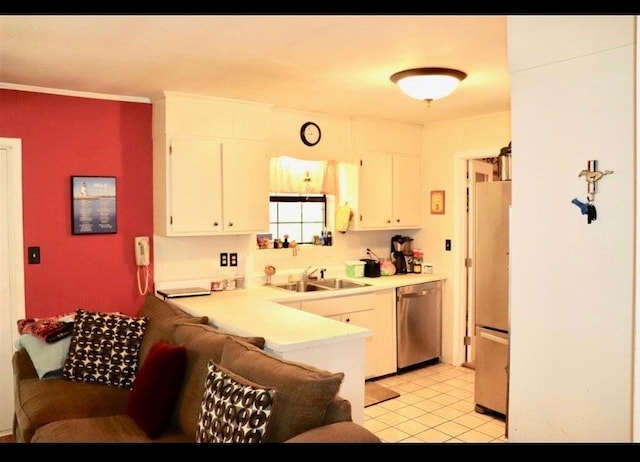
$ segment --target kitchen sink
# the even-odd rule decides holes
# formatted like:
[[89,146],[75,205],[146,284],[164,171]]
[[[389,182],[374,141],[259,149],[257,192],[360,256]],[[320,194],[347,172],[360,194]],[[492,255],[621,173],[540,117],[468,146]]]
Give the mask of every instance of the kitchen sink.
[[371,284],[360,283],[338,278],[332,278],[330,279],[325,279],[309,281],[302,281],[287,283],[273,284],[274,287],[296,292],[308,292],[330,290],[348,289],[352,288],[365,287]]
[[273,284],[274,287],[280,288],[291,291],[298,292],[308,292],[328,290],[328,287],[319,286],[314,283],[300,281],[298,282],[287,283],[277,284]]
[[369,286],[371,284],[355,282],[349,280],[337,278],[331,278],[329,279],[325,279],[312,282],[314,284],[331,289],[345,289]]

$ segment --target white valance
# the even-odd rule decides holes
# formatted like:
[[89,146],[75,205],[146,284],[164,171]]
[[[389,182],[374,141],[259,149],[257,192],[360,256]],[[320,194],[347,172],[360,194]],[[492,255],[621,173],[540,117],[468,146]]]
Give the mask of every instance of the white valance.
[[332,160],[326,161],[314,161],[302,160],[287,156],[283,156],[270,159],[270,192],[277,193],[320,194],[337,194],[337,173],[336,162]]

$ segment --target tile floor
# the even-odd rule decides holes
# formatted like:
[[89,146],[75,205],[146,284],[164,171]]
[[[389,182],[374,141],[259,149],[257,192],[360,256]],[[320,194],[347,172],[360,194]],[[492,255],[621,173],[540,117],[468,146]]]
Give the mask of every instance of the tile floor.
[[364,426],[377,435],[385,443],[418,443],[449,442],[460,443],[507,442],[505,435],[505,418],[496,414],[484,414],[475,412],[474,389],[475,370],[469,368],[452,366],[443,363],[439,363],[373,380],[400,393],[399,397],[365,408],[365,417]]

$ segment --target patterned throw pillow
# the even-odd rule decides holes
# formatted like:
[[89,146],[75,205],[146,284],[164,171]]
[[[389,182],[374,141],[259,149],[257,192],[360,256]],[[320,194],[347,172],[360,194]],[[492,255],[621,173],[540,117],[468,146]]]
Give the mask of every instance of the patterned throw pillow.
[[268,388],[251,382],[209,361],[204,395],[198,420],[198,427],[196,435],[196,443],[260,443],[267,428],[276,392],[275,388]]
[[81,309],[77,309],[68,353],[63,368],[63,377],[70,380],[75,381],[98,383],[127,389],[131,389],[135,380],[137,371],[139,351],[148,320],[146,317],[134,317],[113,313],[92,312]]

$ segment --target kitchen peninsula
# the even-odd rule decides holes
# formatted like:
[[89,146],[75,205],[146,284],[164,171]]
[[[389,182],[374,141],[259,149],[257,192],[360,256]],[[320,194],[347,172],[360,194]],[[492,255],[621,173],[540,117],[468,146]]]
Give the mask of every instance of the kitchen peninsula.
[[[443,276],[433,275],[410,275],[397,277],[354,279],[359,282],[366,282],[369,286],[333,291],[298,293],[263,285],[258,285],[243,289],[214,292],[207,296],[176,298],[171,300],[187,312],[195,316],[209,316],[210,324],[223,331],[244,336],[261,336],[265,338],[265,350],[285,359],[304,363],[333,372],[343,372],[345,376],[339,394],[352,403],[353,421],[362,424],[364,419],[365,342],[372,334],[371,330],[287,306],[294,302],[336,298],[336,304],[343,297],[391,290],[400,285],[414,283],[418,280],[423,281],[442,280]],[[156,284],[156,290],[166,289],[168,285]],[[189,281],[188,284],[204,284],[208,281]],[[176,287],[176,283],[170,283],[168,287]]]

